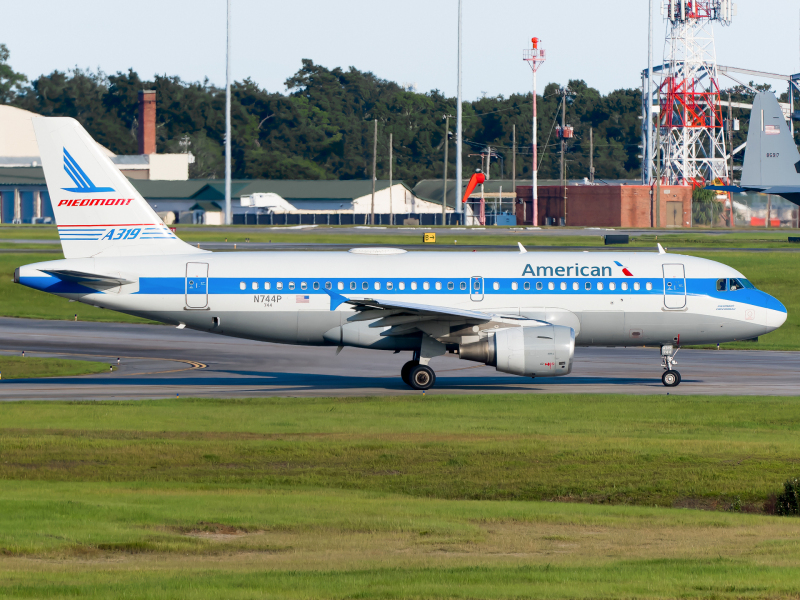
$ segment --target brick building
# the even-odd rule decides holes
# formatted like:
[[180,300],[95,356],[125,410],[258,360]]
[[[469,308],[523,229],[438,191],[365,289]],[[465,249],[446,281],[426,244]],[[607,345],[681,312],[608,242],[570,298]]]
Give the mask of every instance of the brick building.
[[[566,187],[566,225],[571,226],[648,228],[656,226],[655,209],[655,195],[648,186],[634,185],[572,185]],[[661,227],[691,227],[692,189],[688,186],[664,186],[661,190]],[[565,214],[564,200],[565,188],[561,186],[539,186],[538,191],[538,225],[563,225]],[[532,186],[517,186],[517,222],[523,223],[523,203],[526,224],[532,224]]]

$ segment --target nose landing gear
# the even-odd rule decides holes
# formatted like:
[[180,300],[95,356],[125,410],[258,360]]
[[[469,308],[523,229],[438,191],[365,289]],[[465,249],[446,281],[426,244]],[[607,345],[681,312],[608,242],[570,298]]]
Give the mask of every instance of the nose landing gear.
[[674,357],[679,349],[671,345],[666,345],[661,347],[662,362],[662,366],[665,370],[662,376],[662,382],[664,386],[670,387],[674,387],[680,384],[681,380],[681,377],[679,372],[672,367],[678,363],[674,358]]

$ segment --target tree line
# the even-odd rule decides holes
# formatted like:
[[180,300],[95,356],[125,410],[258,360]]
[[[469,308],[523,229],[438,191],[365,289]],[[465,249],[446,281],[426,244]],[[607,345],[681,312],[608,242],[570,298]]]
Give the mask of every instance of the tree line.
[[[373,120],[378,119],[378,178],[388,178],[389,164],[388,152],[389,134],[393,137],[393,177],[414,185],[418,180],[443,177],[444,145],[448,139],[443,115],[456,113],[456,101],[437,90],[420,94],[353,67],[328,69],[305,58],[299,70],[286,81],[287,94],[267,91],[248,78],[232,84],[232,166],[234,178],[297,179],[369,179],[372,168]],[[30,82],[11,68],[7,48],[0,43],[0,102],[48,116],[69,116],[77,119],[98,142],[118,154],[137,153],[138,91],[149,88],[157,92],[157,147],[159,152],[191,151],[196,159],[190,170],[191,178],[220,178],[224,176],[225,91],[209,82],[186,82],[177,76],[157,75],[145,81],[133,69],[111,75],[79,69],[42,75]],[[551,82],[538,99],[539,178],[559,178],[559,151],[555,126],[561,122],[561,101],[566,103],[566,122],[574,127],[574,138],[568,141],[566,156],[567,178],[580,178],[589,176],[589,129],[593,129],[595,174],[600,179],[640,178],[641,170],[641,90],[624,88],[604,95],[581,80],[570,80],[568,96],[559,95],[560,86]],[[512,131],[516,126],[516,179],[531,178],[532,135],[531,130],[532,94],[484,97],[464,104],[464,176],[481,166],[480,152],[490,145],[497,156],[492,163],[492,177],[512,178]],[[450,139],[448,175],[455,175],[455,147]],[[747,101],[748,89],[734,89],[734,100]],[[449,120],[454,140],[455,121]]]

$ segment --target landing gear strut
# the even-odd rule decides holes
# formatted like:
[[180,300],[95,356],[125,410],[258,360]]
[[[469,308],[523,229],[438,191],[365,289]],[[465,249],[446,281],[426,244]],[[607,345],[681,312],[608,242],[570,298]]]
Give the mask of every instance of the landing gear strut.
[[665,370],[662,376],[662,382],[664,386],[670,387],[674,387],[680,384],[681,380],[680,373],[672,367],[678,362],[674,359],[674,357],[679,349],[671,345],[666,345],[661,347],[662,362],[662,366]]

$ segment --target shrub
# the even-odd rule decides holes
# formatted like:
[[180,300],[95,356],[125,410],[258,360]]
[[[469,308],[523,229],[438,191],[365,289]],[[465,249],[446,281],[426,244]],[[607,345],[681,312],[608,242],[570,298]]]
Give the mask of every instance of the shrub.
[[784,482],[784,491],[777,496],[776,510],[776,514],[786,516],[795,516],[800,515],[800,481],[797,477]]

